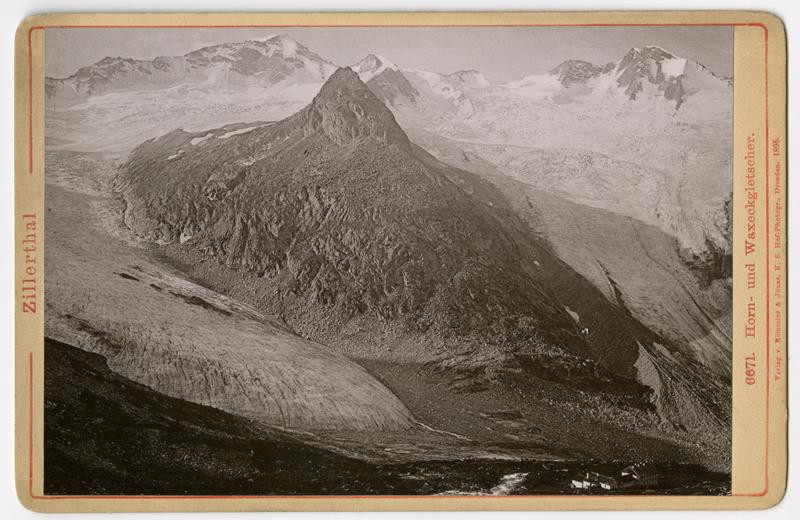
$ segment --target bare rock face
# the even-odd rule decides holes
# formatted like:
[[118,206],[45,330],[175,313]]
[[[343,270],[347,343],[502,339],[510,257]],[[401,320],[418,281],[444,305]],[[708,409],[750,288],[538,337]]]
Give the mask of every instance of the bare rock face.
[[360,140],[371,139],[383,144],[391,143],[410,151],[410,144],[407,137],[395,120],[393,115],[358,77],[349,67],[337,70],[326,83],[310,105],[299,114],[305,124],[304,135],[309,136],[319,132],[338,145],[343,146]]
[[595,77],[609,72],[615,68],[616,64],[612,62],[604,66],[599,66],[586,61],[573,59],[563,62],[549,72],[552,75],[557,76],[561,84],[568,87],[574,84],[582,84]]
[[419,97],[419,93],[415,87],[410,83],[403,73],[397,70],[388,69],[369,80],[366,84],[375,95],[384,103],[388,106],[395,106],[403,104],[415,105]]

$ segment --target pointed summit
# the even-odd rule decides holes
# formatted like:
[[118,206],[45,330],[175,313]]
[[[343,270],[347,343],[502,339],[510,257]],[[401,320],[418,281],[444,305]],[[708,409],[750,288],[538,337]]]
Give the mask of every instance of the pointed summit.
[[399,69],[396,65],[386,58],[380,55],[370,54],[351,67],[358,74],[362,81],[366,83],[375,77],[387,70],[399,71]]
[[617,68],[619,71],[632,70],[647,75],[654,76],[658,73],[652,69],[660,68],[662,62],[669,62],[673,60],[685,61],[666,50],[660,47],[651,45],[640,48],[632,47],[620,61]]
[[395,144],[404,149],[410,150],[410,141],[398,124],[390,110],[384,105],[351,68],[347,67],[337,69],[326,82],[312,102],[299,114],[305,121],[305,133],[321,132],[339,145],[345,145],[358,140],[371,138],[384,143]]
[[406,104],[413,104],[419,96],[418,92],[394,63],[381,55],[370,54],[351,67],[358,74],[360,78],[381,101],[388,106],[394,107]]

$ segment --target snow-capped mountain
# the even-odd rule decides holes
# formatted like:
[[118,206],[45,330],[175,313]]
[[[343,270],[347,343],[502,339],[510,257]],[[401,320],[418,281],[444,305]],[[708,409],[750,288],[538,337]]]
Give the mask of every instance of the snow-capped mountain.
[[357,63],[351,66],[351,69],[358,74],[362,82],[366,83],[373,78],[379,75],[383,72],[387,70],[399,71],[399,68],[392,62],[382,56],[374,54],[369,54]]
[[382,56],[370,53],[357,63],[350,67],[378,98],[388,106],[413,105],[419,97],[419,93],[395,64]]
[[642,48],[633,48],[617,62],[610,62],[602,66],[581,60],[573,59],[565,61],[546,73],[530,75],[516,82],[509,82],[504,86],[513,94],[560,103],[573,101],[578,97],[593,97],[607,100],[617,98],[631,101],[661,99],[667,100],[673,108],[679,108],[688,97],[702,90],[730,91],[731,85],[729,80],[719,77],[701,64],[692,60],[679,57],[660,47],[647,46]]
[[691,95],[703,89],[725,90],[730,89],[729,83],[724,79],[717,76],[700,63],[684,58],[680,58],[660,47],[650,46],[639,49],[635,48],[631,49],[619,63],[614,71],[616,83],[630,100],[635,100],[642,95],[661,95],[665,98],[675,102],[677,109]]
[[141,60],[118,57],[107,57],[91,65],[83,67],[67,78],[46,78],[47,97],[63,104],[78,102],[89,97],[117,91],[128,91],[146,89],[163,89],[182,84],[199,85],[225,89],[240,88],[254,85],[270,87],[281,84],[298,84],[317,83],[321,85],[336,69],[335,65],[327,61],[295,40],[285,35],[276,35],[263,39],[209,46],[192,51],[182,56],[158,57],[152,60]]
[[[708,254],[709,250],[729,251],[725,205],[730,197],[730,117],[733,97],[730,80],[717,76],[703,65],[654,46],[632,49],[619,60],[602,66],[581,60],[567,60],[547,72],[527,76],[518,81],[495,85],[463,80],[479,73],[446,75],[423,71],[403,71],[420,93],[419,110],[394,109],[401,124],[425,147],[430,136],[442,136],[472,155],[498,167],[501,172],[582,203],[627,215],[654,225],[676,237],[688,256]],[[657,169],[653,174],[637,180],[617,173],[629,170],[595,168],[608,159]],[[573,156],[589,163],[567,168]],[[542,164],[543,153],[550,158]]]

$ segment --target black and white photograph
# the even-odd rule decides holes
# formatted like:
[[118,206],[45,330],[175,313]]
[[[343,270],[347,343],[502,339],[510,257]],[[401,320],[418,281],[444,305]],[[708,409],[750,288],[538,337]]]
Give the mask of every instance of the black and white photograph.
[[730,495],[732,418],[732,255],[734,26],[342,26],[102,28],[50,27],[44,30],[44,379],[43,490],[46,495],[331,496]]

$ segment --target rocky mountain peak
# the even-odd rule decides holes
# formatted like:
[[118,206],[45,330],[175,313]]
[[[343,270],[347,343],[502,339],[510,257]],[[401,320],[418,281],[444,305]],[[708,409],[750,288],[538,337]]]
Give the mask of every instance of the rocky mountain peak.
[[338,68],[325,83],[318,94],[304,112],[306,134],[320,131],[339,145],[345,145],[363,139],[373,139],[386,144],[394,144],[404,149],[410,150],[410,143],[405,133],[399,126],[390,110],[383,104],[350,67]]
[[369,54],[351,67],[359,76],[363,82],[367,82],[387,70],[399,71],[399,69],[395,64],[383,56],[375,54]]
[[648,46],[641,48],[632,48],[619,63],[616,70],[616,80],[618,85],[625,89],[625,93],[630,99],[635,100],[644,91],[647,84],[654,86],[658,91],[662,91],[667,99],[676,100],[679,107],[685,96],[681,84],[681,79],[685,72],[688,60],[684,58],[680,58],[658,46]]
[[620,66],[625,67],[628,63],[635,62],[639,62],[651,59],[658,61],[665,59],[672,59],[676,57],[675,55],[664,49],[658,46],[651,45],[640,48],[636,47],[631,48],[622,59]]
[[647,78],[652,83],[661,83],[665,78],[681,76],[686,63],[686,59],[680,58],[658,46],[648,46],[641,48],[633,48],[622,58],[617,67],[617,73],[621,81],[623,76],[626,80],[635,77]]

